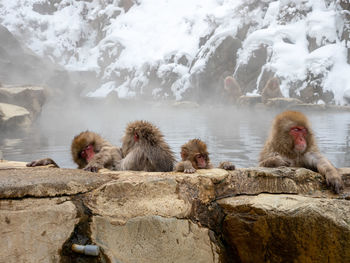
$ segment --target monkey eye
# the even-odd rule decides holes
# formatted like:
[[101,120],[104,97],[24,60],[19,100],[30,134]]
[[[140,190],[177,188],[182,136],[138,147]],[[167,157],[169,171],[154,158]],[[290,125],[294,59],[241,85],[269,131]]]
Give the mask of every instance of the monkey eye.
[[206,160],[207,160],[207,156],[204,154],[199,154],[201,153],[195,155],[195,156],[197,159],[202,158]]
[[85,147],[84,151],[87,150],[91,150],[93,146],[91,145],[89,145]]
[[301,126],[296,126],[294,127],[293,127],[289,130],[292,132],[298,133],[298,134],[302,133],[302,134],[306,135],[308,131],[307,130],[305,127]]
[[79,156],[85,159],[87,157],[87,153],[85,153],[93,148],[93,146],[91,145],[86,146],[82,151],[81,151],[79,155],[81,155]]
[[139,136],[135,131],[134,136],[134,141],[138,141],[139,140]]
[[81,151],[79,155],[80,155],[81,158],[85,159],[87,155],[85,149]]

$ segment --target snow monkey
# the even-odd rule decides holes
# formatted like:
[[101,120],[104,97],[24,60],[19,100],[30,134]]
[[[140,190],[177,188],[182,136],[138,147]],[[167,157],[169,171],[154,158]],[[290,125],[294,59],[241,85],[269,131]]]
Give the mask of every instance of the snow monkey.
[[[96,172],[101,168],[105,168],[115,170],[115,166],[117,162],[122,159],[122,154],[121,149],[114,146],[96,133],[88,131],[85,131],[74,137],[71,146],[71,152],[73,160],[77,164],[79,169],[83,169],[87,171]],[[45,165],[52,164],[57,167],[60,167],[53,160],[49,158],[37,160],[27,164],[28,167],[40,166]]]
[[273,98],[283,98],[283,96],[280,89],[279,79],[277,77],[273,77],[268,80],[265,86],[262,91],[262,102],[265,103],[266,103],[268,99]]
[[169,146],[165,141],[163,135],[159,129],[151,123],[146,121],[141,120],[129,123],[126,128],[122,141],[122,151],[124,158],[120,161],[118,163],[116,170],[124,170],[145,171],[154,172],[158,171],[165,172],[172,171],[175,160],[174,155]]
[[243,95],[243,93],[240,86],[236,80],[236,79],[231,76],[227,76],[224,80],[224,92],[225,100],[229,103],[236,103],[239,97]]
[[[194,173],[198,169],[209,169],[214,168],[210,162],[209,154],[207,150],[207,146],[204,142],[199,139],[193,139],[184,144],[181,148],[181,157],[182,161],[178,163],[175,168],[175,171],[179,172],[190,173]],[[218,168],[228,170],[234,170],[235,166],[229,162],[221,162]]]
[[305,115],[296,111],[285,111],[275,117],[269,136],[260,155],[260,161],[259,166],[268,167],[290,166],[293,167],[302,167],[314,170],[325,176],[327,185],[333,189],[335,193],[339,193],[343,186],[342,178],[335,167],[331,163],[328,159],[321,154],[316,144],[315,138],[309,122]]

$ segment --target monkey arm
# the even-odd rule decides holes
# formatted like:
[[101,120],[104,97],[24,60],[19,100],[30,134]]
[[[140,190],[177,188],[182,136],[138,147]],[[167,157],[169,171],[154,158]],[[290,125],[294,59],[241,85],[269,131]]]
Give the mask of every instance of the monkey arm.
[[127,154],[123,159],[116,161],[113,170],[122,171],[128,170],[132,170],[137,171],[142,170],[145,164],[145,157],[143,152],[141,148],[136,146],[133,150],[128,153]]
[[56,163],[56,162],[49,158],[44,158],[46,159],[42,159],[36,160],[26,164],[27,167],[44,166],[52,164],[55,167],[59,168],[59,167]]
[[282,156],[277,153],[276,152],[273,156],[269,156],[266,158],[260,161],[259,164],[260,167],[275,167],[286,166],[288,167],[292,164],[287,160],[282,157]]
[[84,170],[90,171],[93,172],[97,172],[99,169],[104,168],[110,169],[114,167],[115,163],[122,158],[120,150],[116,147],[112,146],[103,146],[101,150],[97,153],[94,156],[88,163],[85,167]]
[[344,187],[342,179],[336,168],[334,167],[328,159],[321,154],[317,152],[307,152],[304,157],[306,166],[312,169],[316,170],[325,177],[327,185],[332,187],[335,193],[339,193],[340,190]]
[[194,173],[196,170],[192,165],[192,163],[188,160],[186,161],[182,161],[177,163],[175,167],[175,171],[178,172],[190,173]]

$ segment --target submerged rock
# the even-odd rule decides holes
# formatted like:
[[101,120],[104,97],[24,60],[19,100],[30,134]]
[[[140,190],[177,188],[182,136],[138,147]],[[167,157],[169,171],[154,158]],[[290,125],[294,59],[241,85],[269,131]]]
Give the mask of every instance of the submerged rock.
[[86,262],[86,256],[72,252],[71,244],[85,245],[96,244],[102,249],[95,262],[257,262],[268,261],[329,262],[346,262],[350,260],[350,207],[347,200],[350,192],[350,169],[340,169],[346,186],[342,195],[336,195],[327,189],[323,177],[319,174],[303,168],[250,168],[227,171],[221,169],[199,170],[194,174],[134,172],[114,172],[104,169],[97,174],[80,170],[53,168],[26,168],[24,163],[0,161],[0,232],[1,262],[35,262],[42,261],[65,262]]

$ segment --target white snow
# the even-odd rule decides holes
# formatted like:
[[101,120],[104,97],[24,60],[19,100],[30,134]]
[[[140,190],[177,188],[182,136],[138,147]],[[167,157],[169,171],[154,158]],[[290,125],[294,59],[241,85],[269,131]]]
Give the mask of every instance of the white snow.
[[[48,57],[71,70],[92,70],[96,72],[104,84],[87,96],[104,97],[114,90],[121,97],[134,96],[136,87],[148,84],[148,73],[147,68],[160,65],[156,74],[160,77],[165,76],[167,72],[175,72],[179,77],[172,86],[171,90],[176,99],[181,99],[183,92],[190,87],[188,80],[191,73],[205,66],[208,58],[207,53],[214,51],[220,39],[228,35],[235,36],[240,26],[244,23],[253,22],[254,26],[250,29],[239,53],[238,63],[246,63],[253,51],[261,44],[267,44],[270,58],[264,67],[274,69],[277,75],[283,78],[281,85],[283,95],[288,96],[289,83],[297,80],[304,81],[308,72],[325,74],[324,89],[334,91],[336,103],[343,104],[343,97],[345,90],[350,90],[350,67],[347,63],[345,43],[340,41],[338,32],[343,23],[334,3],[326,5],[324,0],[272,0],[256,1],[258,4],[268,3],[268,9],[259,8],[249,9],[247,6],[255,1],[235,0],[167,0],[163,1],[151,0],[140,0],[126,12],[118,6],[119,0],[102,1],[98,0],[84,1],[65,0],[55,4],[51,13],[40,14],[32,7],[51,2],[47,0],[3,0],[0,4],[0,22],[37,54]],[[120,84],[112,77],[119,74],[123,69],[133,70],[133,76]],[[184,54],[189,61],[189,65],[183,65],[166,61],[172,54],[179,58]],[[309,53],[307,37],[314,38],[319,48]],[[284,24],[280,22],[281,14],[296,15]],[[204,46],[200,47],[200,39],[214,32]],[[159,87],[155,87],[154,96],[160,92]],[[302,10],[306,16],[298,14],[298,10]],[[192,68],[188,66],[193,62]]]

